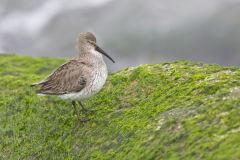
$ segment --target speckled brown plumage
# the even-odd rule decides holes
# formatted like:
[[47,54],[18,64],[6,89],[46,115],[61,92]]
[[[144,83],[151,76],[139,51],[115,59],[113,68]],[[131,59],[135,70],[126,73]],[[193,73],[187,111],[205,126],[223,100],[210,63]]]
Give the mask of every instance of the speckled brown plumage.
[[60,95],[68,93],[77,92],[81,91],[84,87],[85,87],[87,78],[86,77],[87,75],[90,70],[88,66],[84,63],[84,61],[78,59],[76,60],[71,60],[61,66],[54,72],[49,76],[42,82],[35,84],[38,86],[40,86],[40,90],[37,91],[37,93],[55,95]]

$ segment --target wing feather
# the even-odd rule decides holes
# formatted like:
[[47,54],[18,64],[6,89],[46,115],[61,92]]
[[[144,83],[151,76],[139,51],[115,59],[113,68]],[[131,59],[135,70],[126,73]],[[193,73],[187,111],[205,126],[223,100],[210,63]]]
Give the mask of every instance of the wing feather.
[[40,90],[37,91],[37,93],[53,95],[60,95],[68,93],[78,92],[82,90],[85,87],[86,83],[86,76],[88,69],[87,65],[83,62],[78,60],[70,60],[70,61],[62,65],[58,68],[50,75],[44,80],[38,83],[34,84],[36,86],[40,86]]

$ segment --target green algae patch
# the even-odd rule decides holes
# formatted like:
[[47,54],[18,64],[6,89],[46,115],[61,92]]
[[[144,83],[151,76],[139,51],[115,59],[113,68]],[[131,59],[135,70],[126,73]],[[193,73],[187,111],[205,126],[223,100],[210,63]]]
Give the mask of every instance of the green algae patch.
[[104,88],[96,95],[82,102],[94,111],[87,115],[91,120],[78,128],[74,127],[77,119],[69,102],[63,101],[57,97],[39,96],[35,95],[35,89],[30,87],[31,84],[42,79],[52,72],[56,67],[63,63],[64,59],[20,57],[15,55],[2,55],[0,61],[0,159],[117,159],[121,160],[156,159],[240,159],[240,69],[233,67],[224,67],[217,65],[211,65],[186,61],[180,61],[150,65],[143,65],[129,68],[110,74]]

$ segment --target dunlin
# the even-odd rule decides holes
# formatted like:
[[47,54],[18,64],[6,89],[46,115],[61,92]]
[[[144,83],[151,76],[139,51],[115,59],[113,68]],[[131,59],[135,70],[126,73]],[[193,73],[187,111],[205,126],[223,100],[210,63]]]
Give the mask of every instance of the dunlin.
[[99,92],[105,83],[108,74],[107,67],[103,59],[103,55],[110,59],[114,63],[115,63],[113,59],[104,51],[96,44],[96,38],[92,33],[88,32],[82,32],[79,37],[77,41],[78,55],[74,58],[59,67],[43,81],[33,84],[33,86],[38,86],[41,88],[37,92],[38,94],[49,95],[56,95],[65,100],[71,100],[71,101],[79,122],[84,120],[81,119],[76,107],[76,101],[81,105],[83,111],[87,111],[80,101],[86,98],[90,97]]

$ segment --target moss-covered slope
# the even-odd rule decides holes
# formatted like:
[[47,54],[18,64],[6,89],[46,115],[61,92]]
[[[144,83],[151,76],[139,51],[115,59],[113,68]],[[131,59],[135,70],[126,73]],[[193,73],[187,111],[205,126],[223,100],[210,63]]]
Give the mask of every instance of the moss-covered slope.
[[88,115],[91,121],[75,129],[76,118],[70,102],[65,102],[56,97],[41,97],[36,95],[34,89],[30,87],[31,83],[41,80],[65,60],[61,59],[37,58],[11,56],[0,56],[0,159],[128,159],[210,159],[240,159],[240,68],[222,67],[218,65],[210,65],[199,63],[193,63],[189,61],[181,61],[151,65],[144,65],[126,69],[110,75],[104,89],[95,96],[82,102],[95,111]]

